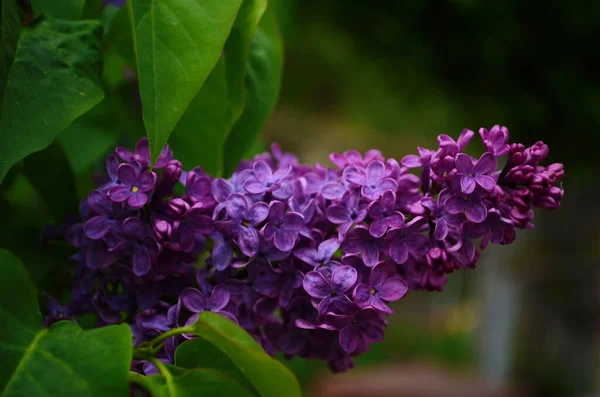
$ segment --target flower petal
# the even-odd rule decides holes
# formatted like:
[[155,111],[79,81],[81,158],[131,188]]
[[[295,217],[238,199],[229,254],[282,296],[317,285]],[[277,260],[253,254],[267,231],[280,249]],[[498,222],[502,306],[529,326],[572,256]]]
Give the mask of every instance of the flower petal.
[[327,297],[332,290],[332,286],[330,284],[320,272],[312,271],[305,274],[303,282],[303,288],[311,297],[319,299],[323,299]]
[[403,264],[408,260],[409,252],[408,248],[406,244],[400,240],[394,240],[390,245],[389,252],[390,256],[394,261],[395,263],[399,264]]
[[372,267],[376,265],[379,261],[379,252],[377,248],[372,244],[366,244],[364,249],[363,252],[362,258],[364,262],[364,264],[368,267]]
[[248,213],[248,204],[246,198],[240,194],[231,194],[226,202],[226,210],[228,215],[233,219],[237,220],[241,220],[245,219]]
[[89,193],[87,201],[88,201],[88,204],[93,211],[99,214],[108,215],[112,212],[113,208],[113,202],[108,198],[106,194],[98,190],[94,190]]
[[473,162],[469,156],[463,153],[459,153],[456,157],[456,168],[460,174],[469,174],[473,169]]
[[387,230],[388,224],[386,220],[386,218],[379,218],[374,221],[370,226],[369,230],[370,234],[374,237],[379,238],[383,236]]
[[401,161],[402,166],[410,168],[414,168],[422,166],[421,165],[421,159],[419,156],[412,154],[408,154],[410,155],[405,156]]
[[129,197],[127,202],[129,206],[133,207],[134,208],[141,208],[147,203],[148,199],[147,195],[146,194],[142,192],[137,192],[139,193],[132,193]]
[[[136,185],[138,187],[139,191],[145,192],[151,190],[154,186],[156,182],[157,176],[154,172],[150,171],[144,171],[139,177],[137,180]],[[210,185],[209,183],[209,187],[210,189]]]
[[385,165],[380,161],[375,160],[369,163],[366,170],[366,174],[367,180],[371,183],[377,184],[383,178],[385,170]]
[[228,303],[230,298],[230,293],[226,286],[222,285],[223,284],[219,284],[214,287],[211,295],[208,301],[207,305],[208,309],[214,312],[222,310]]
[[139,169],[135,167],[130,164],[121,164],[117,171],[118,178],[123,185],[129,186],[133,186],[136,182],[139,175]]
[[470,202],[465,209],[465,214],[469,220],[475,223],[481,223],[486,219],[487,215],[487,209],[485,205],[481,202]]
[[151,265],[151,260],[150,256],[148,252],[144,247],[140,246],[135,246],[133,253],[133,259],[132,257],[133,264],[132,269],[133,267],[133,272],[136,276],[141,277],[145,275],[150,271]]
[[267,191],[268,190],[264,183],[255,179],[250,179],[245,181],[244,186],[245,190],[249,193],[254,194],[261,194]]
[[347,189],[341,184],[336,182],[331,182],[322,186],[320,193],[325,199],[330,200],[339,200],[343,196]]
[[357,278],[357,271],[353,267],[347,266],[340,266],[335,269],[332,274],[332,278],[331,283],[333,289],[339,293],[343,293],[350,289],[356,282]]
[[358,327],[354,325],[350,325],[345,327],[340,331],[339,336],[339,342],[341,347],[348,353],[353,353],[356,349],[358,344],[358,340],[360,336],[358,331]]
[[265,183],[271,181],[273,175],[270,166],[265,162],[259,159],[253,166],[253,171],[255,176],[258,181]]
[[378,289],[377,295],[387,302],[395,301],[401,298],[406,294],[408,290],[408,286],[404,279],[400,277],[393,277],[388,279],[378,286],[377,291]]
[[271,179],[273,183],[276,183],[280,181],[286,177],[291,171],[292,169],[292,165],[288,165],[284,167],[277,170],[276,170]]
[[495,186],[496,184],[495,180],[491,177],[486,175],[477,175],[475,178],[476,182],[483,188],[488,191],[492,190]]
[[215,198],[219,202],[224,202],[233,191],[233,186],[229,182],[222,178],[218,178],[212,181],[212,192]]
[[463,193],[468,194],[472,193],[475,190],[476,184],[475,178],[472,177],[467,175],[463,175],[460,180],[461,190]]
[[86,222],[84,226],[84,230],[85,236],[93,240],[97,240],[103,238],[108,232],[113,222],[105,215],[100,215],[90,219]]
[[208,306],[208,302],[205,296],[199,290],[192,288],[185,288],[181,293],[179,297],[182,304],[190,311],[194,313],[199,313],[206,310]]
[[280,229],[275,232],[274,237],[274,244],[280,251],[287,252],[292,250],[295,244],[296,239],[297,235],[294,233],[284,229]]
[[371,306],[371,298],[374,296],[370,293],[371,287],[365,284],[358,284],[355,289],[353,294],[354,298],[354,302],[358,307],[362,309],[367,308]]
[[366,342],[370,344],[378,343],[383,339],[384,333],[382,328],[374,324],[365,324],[360,329],[360,335]]
[[480,158],[473,168],[473,173],[478,174],[486,174],[492,171],[496,168],[496,161],[494,155],[486,151]]
[[126,186],[114,186],[109,189],[107,196],[109,199],[115,202],[122,202],[128,199],[133,193],[132,193],[130,188]]
[[466,205],[467,201],[466,201],[461,198],[457,196],[451,196],[445,201],[444,206],[445,209],[448,213],[453,214],[457,214],[461,213],[464,209]]
[[282,227],[289,231],[295,232],[299,232],[305,225],[304,217],[300,214],[295,212],[291,212],[284,215],[281,221]]
[[328,207],[326,211],[327,219],[331,222],[335,224],[341,224],[349,220],[350,216],[350,211],[345,206],[339,205],[333,205]]
[[267,217],[269,213],[269,206],[263,202],[259,202],[252,205],[248,210],[246,218],[251,225],[256,226],[263,222]]
[[257,232],[254,228],[250,227],[242,227],[239,234],[238,241],[241,251],[246,255],[252,257],[258,252],[260,240]]

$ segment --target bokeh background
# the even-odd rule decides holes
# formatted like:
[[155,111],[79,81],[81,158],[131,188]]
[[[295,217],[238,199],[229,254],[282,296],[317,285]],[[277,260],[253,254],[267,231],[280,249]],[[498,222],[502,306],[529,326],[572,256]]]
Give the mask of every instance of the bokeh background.
[[529,145],[540,139],[551,145],[550,161],[566,164],[565,199],[560,212],[536,212],[536,230],[519,234],[517,243],[509,247],[490,247],[483,255],[477,270],[453,274],[442,293],[413,293],[397,303],[384,342],[358,360],[356,369],[342,376],[330,376],[324,366],[299,360],[289,363],[302,381],[308,395],[329,396],[600,396],[598,361],[598,271],[600,259],[600,186],[598,149],[600,122],[600,1],[548,1],[543,2],[459,0],[404,1],[390,0],[278,0],[277,9],[285,43],[285,65],[280,102],[263,136],[265,144],[277,140],[286,150],[297,152],[303,162],[327,162],[327,154],[355,148],[362,150],[378,148],[387,156],[400,158],[420,147],[435,147],[437,133],[457,136],[463,128],[477,129],[499,124],[508,126],[512,139]]

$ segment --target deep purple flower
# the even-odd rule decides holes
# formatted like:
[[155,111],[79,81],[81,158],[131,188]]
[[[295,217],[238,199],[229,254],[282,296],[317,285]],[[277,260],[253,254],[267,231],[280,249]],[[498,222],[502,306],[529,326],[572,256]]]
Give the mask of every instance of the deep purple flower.
[[390,242],[389,253],[392,259],[398,264],[402,264],[406,262],[410,256],[417,258],[426,252],[427,237],[422,234],[419,230],[425,220],[421,217],[416,217],[406,224],[398,228],[392,229],[387,232],[387,238]]
[[[125,148],[121,147],[117,147],[115,151],[118,156],[123,160],[127,162],[136,161],[145,167],[150,167],[150,153],[148,140],[145,136],[137,142],[134,153]],[[167,162],[173,158],[168,146],[165,145],[154,165],[154,168],[163,168]]]
[[113,248],[108,251],[122,254],[131,253],[132,263],[132,269],[134,274],[139,277],[146,275],[151,270],[151,258],[157,254],[160,248],[157,242],[153,239],[145,226],[140,219],[131,217],[123,221],[122,230],[123,235],[126,239],[120,242]]
[[280,250],[284,252],[291,251],[294,246],[298,233],[304,226],[304,218],[299,213],[291,212],[285,213],[285,205],[279,201],[272,201],[269,207],[268,221],[261,231],[267,241],[274,241],[275,246]]
[[344,294],[352,288],[356,282],[357,278],[357,271],[353,268],[349,266],[339,266],[333,272],[329,281],[322,273],[314,271],[308,272],[305,276],[303,282],[304,290],[312,297],[320,301],[318,308],[319,314],[323,315],[334,310],[339,310],[346,313],[352,305],[350,299]]
[[147,203],[148,199],[146,192],[150,191],[154,187],[157,178],[155,173],[151,171],[145,171],[140,173],[140,169],[130,164],[121,164],[118,169],[118,178],[121,185],[111,187],[108,192],[108,197],[115,202],[122,202],[127,200],[130,206],[136,208],[141,208]]
[[494,156],[490,153],[484,153],[476,163],[467,155],[463,153],[459,153],[456,158],[456,166],[460,180],[460,184],[462,192],[468,194],[472,193],[475,189],[477,184],[487,191],[492,190],[496,183],[494,179],[487,174],[494,170],[496,167],[496,162]]
[[446,211],[451,214],[459,214],[464,212],[468,220],[475,223],[483,222],[487,216],[488,212],[487,208],[481,199],[485,196],[485,192],[477,190],[470,194],[458,193],[455,190],[446,200],[443,205]]
[[239,194],[232,194],[226,201],[226,211],[231,220],[217,223],[225,233],[233,238],[236,238],[242,252],[248,256],[253,256],[258,252],[259,244],[259,235],[255,228],[257,226],[265,220],[269,212],[269,208],[267,204],[262,202],[252,204],[248,198]]
[[49,314],[50,315],[44,316],[43,321],[45,327],[49,327],[56,322],[64,320],[75,321],[72,316],[76,314],[74,312],[72,309],[73,303],[68,303],[62,306],[55,298],[43,291],[43,294],[47,301]]
[[463,129],[457,141],[456,141],[451,137],[445,134],[440,134],[438,137],[438,141],[441,151],[443,155],[454,155],[463,150],[467,146],[474,136],[474,132],[468,129]]
[[383,243],[384,241],[372,236],[368,229],[363,226],[357,226],[347,237],[342,246],[344,254],[358,255],[362,253],[362,257],[364,264],[368,267],[374,267],[379,261],[379,252],[384,248]]
[[367,210],[366,205],[360,203],[360,195],[357,191],[347,193],[346,198],[346,205],[335,204],[328,207],[326,211],[327,219],[332,223],[340,225],[338,234],[341,241],[344,238],[349,229],[355,224],[363,221],[367,214]]
[[367,284],[358,284],[353,292],[354,302],[360,309],[373,308],[387,314],[391,314],[392,310],[385,303],[401,299],[405,295],[408,290],[408,285],[401,277],[397,276],[390,277],[387,271],[383,270],[384,266],[378,265],[372,269],[369,279]]
[[263,161],[258,161],[254,163],[253,168],[254,177],[245,181],[244,186],[247,191],[252,194],[261,194],[267,192],[272,192],[280,187],[283,179],[291,172],[292,167],[288,165],[287,167],[281,168],[274,173],[269,165]]
[[397,182],[391,178],[385,176],[385,167],[384,163],[378,160],[374,160],[369,163],[364,173],[358,167],[349,167],[344,172],[344,176],[347,180],[360,186],[361,186],[361,195],[370,200],[376,200],[386,191],[395,191],[397,188]]
[[191,199],[195,207],[207,208],[214,204],[215,199],[214,199],[212,191],[212,184],[211,179],[202,174],[201,170],[195,169],[187,174],[185,186],[187,194]]
[[383,338],[384,333],[382,328],[383,324],[377,312],[372,309],[363,309],[351,315],[343,315],[329,314],[326,320],[329,326],[335,329],[339,329],[339,342],[342,348],[348,353],[352,353],[358,350],[364,350],[366,345],[380,342]]
[[404,223],[405,219],[404,215],[400,212],[395,210],[396,194],[391,191],[386,191],[380,199],[369,204],[368,209],[368,215],[374,220],[369,229],[372,236],[377,237],[382,237],[389,228],[395,228],[399,227]]
[[481,244],[484,248],[488,241],[490,241],[495,244],[502,243],[505,238],[506,237],[510,243],[514,240],[515,234],[513,221],[507,218],[503,217],[499,211],[494,209],[489,211],[485,221],[474,225],[473,228],[477,235],[485,236]]
[[196,238],[199,235],[205,236],[209,234],[215,229],[211,218],[205,215],[202,215],[198,209],[192,209],[183,216],[182,220],[175,222],[174,227],[178,229],[180,242],[182,251],[189,253],[193,251],[195,246]]
[[106,159],[106,166],[105,164],[106,172],[106,178],[102,178],[102,180],[97,182],[100,190],[105,191],[112,187],[120,184],[118,177],[118,172],[119,162],[116,155],[112,154],[109,154]]
[[341,198],[346,191],[346,188],[339,182],[339,178],[337,174],[334,170],[326,168],[315,169],[315,172],[309,172],[303,175],[306,182],[306,192],[309,194],[319,194],[327,200],[337,200]]
[[310,248],[299,248],[294,251],[294,256],[295,256],[303,261],[316,268],[331,260],[332,257],[339,248],[341,244],[337,238],[333,238],[324,241],[319,244],[318,249]]
[[479,128],[479,134],[482,140],[487,151],[496,157],[503,156],[508,153],[510,148],[508,144],[509,132],[507,128],[499,125],[495,125],[489,131],[485,128]]
[[179,298],[179,303],[194,314],[186,321],[185,326],[188,326],[192,324],[198,319],[199,313],[206,311],[217,313],[237,323],[235,316],[228,312],[223,310],[229,302],[230,298],[229,290],[223,285],[219,284],[213,288],[212,292],[208,300],[205,295],[197,289],[191,288],[187,288],[182,291]]
[[446,237],[450,228],[454,227],[461,224],[464,218],[459,215],[453,215],[447,212],[444,208],[444,203],[451,195],[450,189],[444,189],[439,195],[437,200],[430,197],[424,197],[421,201],[421,205],[426,208],[431,216],[435,220],[434,238],[439,241],[444,240]]
[[84,227],[85,236],[91,239],[95,240],[103,238],[111,229],[115,232],[120,228],[121,221],[118,219],[122,214],[122,204],[111,201],[106,195],[106,194],[98,190],[93,190],[88,196],[88,203],[93,211],[98,214],[87,221]]

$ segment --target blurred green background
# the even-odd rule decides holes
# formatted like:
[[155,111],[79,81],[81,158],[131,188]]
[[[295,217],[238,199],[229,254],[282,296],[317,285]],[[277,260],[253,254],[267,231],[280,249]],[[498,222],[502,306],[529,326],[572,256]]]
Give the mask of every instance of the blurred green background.
[[[332,380],[323,366],[299,361],[290,363],[311,395],[350,395],[341,383],[356,385],[351,395],[380,395],[364,386],[365,378],[380,384],[388,381],[390,371],[400,381],[387,387],[390,396],[435,395],[436,391],[418,391],[400,385],[402,379],[412,376],[411,368],[437,368],[430,381],[448,385],[442,395],[588,396],[598,392],[598,267],[600,260],[600,212],[597,201],[600,179],[595,172],[600,165],[597,153],[600,122],[600,2],[584,1],[523,2],[516,0],[493,2],[472,0],[416,1],[278,0],[277,9],[285,43],[285,65],[280,102],[264,134],[265,142],[277,141],[287,150],[296,151],[303,162],[327,162],[327,154],[355,148],[362,150],[377,148],[395,159],[415,151],[415,146],[434,147],[439,133],[457,136],[463,128],[477,129],[499,124],[508,126],[512,140],[529,145],[541,139],[551,146],[550,161],[566,164],[565,197],[561,211],[536,213],[536,230],[520,233],[517,243],[510,247],[492,247],[485,252],[476,271],[453,274],[444,293],[415,293],[398,303],[384,342],[359,359],[355,371]],[[443,379],[446,374],[457,380],[458,385]]]

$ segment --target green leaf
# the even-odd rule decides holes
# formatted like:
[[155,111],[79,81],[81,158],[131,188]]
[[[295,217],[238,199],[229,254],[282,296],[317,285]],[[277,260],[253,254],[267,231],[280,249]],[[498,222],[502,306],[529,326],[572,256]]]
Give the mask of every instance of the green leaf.
[[36,16],[43,12],[46,15],[59,19],[76,20],[80,18],[83,12],[85,4],[85,0],[31,0],[31,5]]
[[189,369],[199,369],[206,368],[219,370],[230,376],[238,381],[247,389],[256,394],[256,391],[251,383],[236,365],[220,350],[211,343],[201,338],[196,338],[185,342],[178,347],[175,354],[175,365],[182,368]]
[[156,159],[176,124],[206,79],[218,60],[241,3],[241,0],[129,0],[128,7],[136,58],[143,116],[149,141],[152,158]]
[[112,18],[108,24],[107,30],[105,34],[107,42],[112,46],[126,63],[129,66],[134,70],[136,69],[136,59],[132,31],[130,24],[130,20],[127,7],[121,7]]
[[244,84],[251,42],[259,22],[267,6],[267,0],[244,0],[224,48],[223,55],[219,60],[199,92],[194,98],[176,126],[169,140],[169,144],[185,168],[191,168],[199,164],[207,173],[214,175],[221,175],[223,160],[223,149],[226,138],[234,124],[241,114],[244,103]]
[[228,376],[223,372],[211,369],[202,369],[188,370],[169,365],[162,365],[161,375],[146,376],[146,377],[136,374],[130,374],[130,381],[138,384],[151,393],[152,397],[195,397],[199,396],[206,397],[221,397],[225,396],[230,397],[249,397],[253,395],[243,387],[234,379]]
[[225,354],[241,371],[254,386],[261,396],[265,397],[274,396],[272,397],[284,396],[288,397],[301,396],[301,389],[296,378],[285,365],[269,356],[255,340],[243,329],[225,317],[211,312],[202,312],[193,326],[195,334],[211,343]]
[[100,48],[102,31],[100,23],[95,21],[68,21],[48,19],[23,29],[13,58],[10,58],[12,41],[15,35],[5,22],[15,11],[4,5],[13,1],[3,2],[2,47],[0,51],[3,55],[0,64],[0,169],[0,181],[4,178],[9,168],[29,154],[41,150],[51,143],[61,130],[67,127],[70,123],[102,100],[104,94],[98,83],[101,66]]
[[15,256],[6,251],[0,249],[0,266],[4,274],[0,281],[0,361],[0,393],[3,397],[56,396],[87,396],[128,395],[127,375],[132,353],[132,336],[128,325],[105,327],[84,332],[73,322],[60,322],[48,329],[43,327],[34,289],[25,268]]
[[278,97],[281,77],[283,51],[280,34],[271,8],[269,8],[262,19],[252,42],[245,85],[246,96],[245,101],[245,107],[241,116],[235,124],[225,143],[224,154],[224,170],[226,175],[230,175],[237,166],[239,161],[252,146],[269,117]]
[[78,209],[79,201],[76,190],[76,185],[74,176],[65,153],[60,144],[56,142],[45,149],[30,155],[24,160],[24,168],[25,174],[33,186],[45,201],[54,217],[54,221],[61,222],[67,213],[76,213]]

